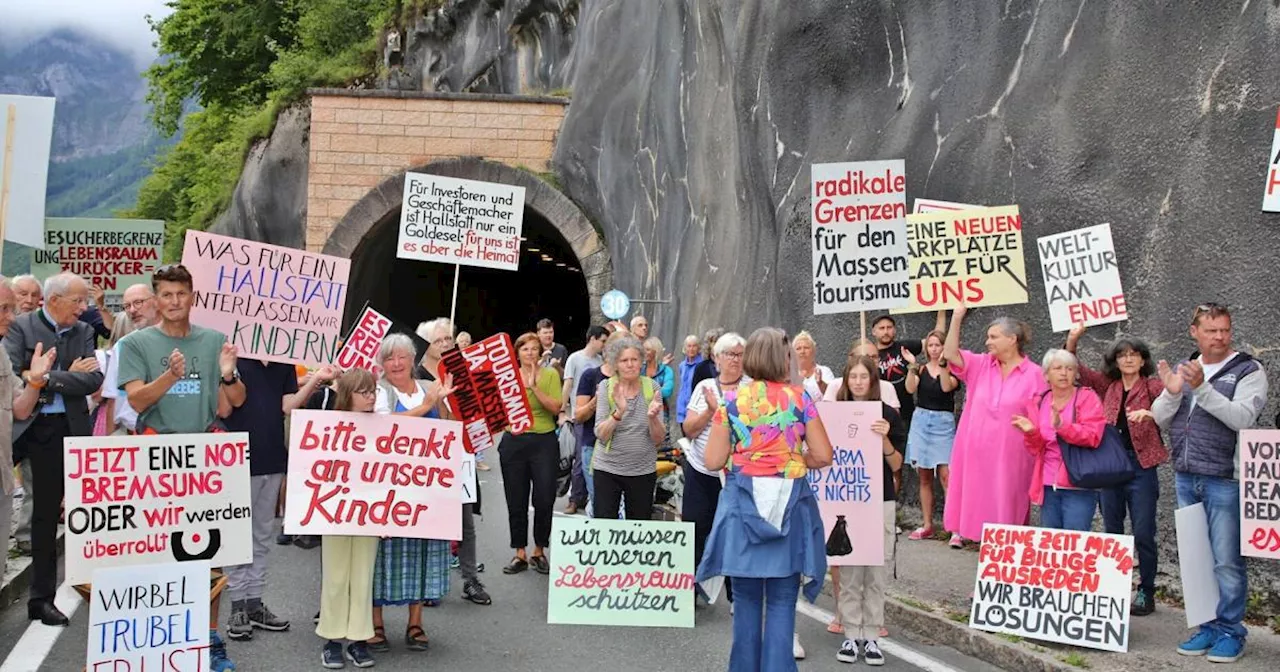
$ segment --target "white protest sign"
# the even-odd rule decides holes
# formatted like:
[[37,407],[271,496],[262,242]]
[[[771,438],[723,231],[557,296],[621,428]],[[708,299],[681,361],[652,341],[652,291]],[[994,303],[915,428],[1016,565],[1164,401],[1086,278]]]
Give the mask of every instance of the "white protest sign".
[[906,179],[903,159],[811,165],[811,224],[814,314],[832,314],[902,307],[909,303],[910,289],[906,220]]
[[406,173],[397,250],[398,258],[510,270],[518,270],[525,192],[524,187],[454,178],[430,174]]
[[55,98],[9,95],[0,95],[0,221],[4,221],[4,239],[34,248],[44,249],[45,202],[55,108]]
[[209,561],[197,561],[99,569],[93,573],[86,661],[86,670],[90,672],[197,672],[208,670],[211,572]]
[[1266,171],[1267,176],[1262,207],[1262,211],[1280,212],[1280,112],[1278,112],[1268,166]]
[[476,463],[476,459],[475,455],[464,450],[462,453],[462,464],[460,472],[460,481],[462,490],[461,499],[461,504],[474,504],[477,500],[477,491],[478,485]]
[[1182,582],[1185,614],[1188,628],[1195,627],[1215,619],[1220,594],[1214,572],[1214,561],[1211,548],[1207,542],[1209,531],[1206,511],[1202,502],[1175,510],[1175,518],[1179,563],[1179,572]]
[[983,208],[985,206],[954,202],[919,198],[914,200],[914,205],[913,214],[918,214],[945,211],[963,211]]
[[1128,320],[1128,313],[1111,232],[1110,224],[1101,224],[1063,233],[1039,237],[1036,242],[1039,252],[1052,327],[1055,332],[1068,331],[1076,322],[1090,326]]

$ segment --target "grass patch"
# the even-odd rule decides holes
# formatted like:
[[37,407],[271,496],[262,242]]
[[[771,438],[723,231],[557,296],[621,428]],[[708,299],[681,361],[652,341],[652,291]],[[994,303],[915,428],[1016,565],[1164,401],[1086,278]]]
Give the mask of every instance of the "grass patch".
[[951,620],[958,623],[968,623],[969,619],[969,614],[952,610],[947,610],[946,617]]
[[932,612],[933,608],[927,604],[909,597],[897,597],[896,599],[900,602],[908,606],[927,612]]
[[1044,647],[1030,642],[1025,642],[1025,647],[1034,652],[1041,653],[1047,653],[1048,649]]
[[1005,640],[1015,644],[1022,642],[1025,639],[1021,636],[1004,633],[993,633],[998,637]]
[[1078,653],[1073,652],[1066,655],[1058,657],[1058,660],[1066,664],[1083,669],[1089,669],[1091,666],[1086,657]]
[[548,96],[568,99],[572,99],[572,90],[567,87],[561,87],[548,92]]

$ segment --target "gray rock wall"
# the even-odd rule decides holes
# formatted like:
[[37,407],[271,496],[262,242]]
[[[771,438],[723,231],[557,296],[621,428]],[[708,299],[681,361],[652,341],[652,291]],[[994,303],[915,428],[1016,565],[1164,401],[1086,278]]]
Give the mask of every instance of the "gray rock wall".
[[210,230],[215,233],[295,248],[304,248],[306,243],[307,180],[309,165],[309,142],[310,106],[298,105],[282,112],[270,137],[255,144],[249,152],[240,178],[228,209],[219,216]]

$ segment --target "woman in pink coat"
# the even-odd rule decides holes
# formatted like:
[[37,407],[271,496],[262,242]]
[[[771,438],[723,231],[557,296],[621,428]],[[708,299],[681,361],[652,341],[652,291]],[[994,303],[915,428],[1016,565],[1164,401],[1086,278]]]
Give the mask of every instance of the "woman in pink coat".
[[1031,501],[1041,506],[1040,526],[1048,528],[1089,531],[1099,502],[1098,490],[1073,488],[1062,453],[1060,439],[1075,446],[1097,449],[1101,441],[1106,423],[1100,399],[1092,389],[1076,387],[1078,364],[1075,356],[1066,350],[1052,349],[1043,357],[1042,365],[1050,390],[1039,399],[1027,405],[1026,415],[1015,415],[1012,422],[1023,433],[1026,449],[1036,460],[1029,491]]
[[1001,317],[988,325],[986,339],[987,354],[980,354],[960,349],[960,332],[967,309],[962,306],[955,309],[942,353],[953,375],[966,384],[967,393],[953,448],[950,479],[944,514],[944,525],[952,534],[950,545],[959,549],[965,539],[978,540],[986,523],[1023,525],[1028,522],[1030,504],[1027,489],[1034,467],[1034,459],[1024,448],[1023,433],[1012,424],[1013,415],[1024,414],[1027,402],[1038,397],[1047,387],[1041,368],[1024,355],[1030,339],[1029,330],[1025,323]]

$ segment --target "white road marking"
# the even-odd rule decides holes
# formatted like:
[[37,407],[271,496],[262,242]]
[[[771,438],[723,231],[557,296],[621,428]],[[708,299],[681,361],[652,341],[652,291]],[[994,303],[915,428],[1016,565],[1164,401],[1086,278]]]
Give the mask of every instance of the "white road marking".
[[[8,656],[0,666],[0,672],[37,672],[60,636],[68,628],[45,625],[35,620],[27,628]],[[84,601],[70,584],[63,583],[59,588],[55,597],[55,606],[69,618],[73,616]]]
[[[910,664],[925,672],[961,672],[957,669],[930,656],[885,637],[881,637],[877,640],[883,652]],[[825,626],[835,617],[832,613],[801,599],[797,603],[796,609],[797,613],[815,620]]]

